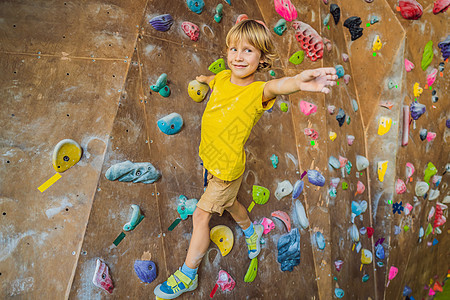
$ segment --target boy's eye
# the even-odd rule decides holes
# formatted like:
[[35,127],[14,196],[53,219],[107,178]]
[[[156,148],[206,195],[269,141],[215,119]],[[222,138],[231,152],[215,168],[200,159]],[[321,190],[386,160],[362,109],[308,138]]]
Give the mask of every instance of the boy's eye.
[[253,51],[251,49],[247,49],[246,48],[245,52],[249,53]]

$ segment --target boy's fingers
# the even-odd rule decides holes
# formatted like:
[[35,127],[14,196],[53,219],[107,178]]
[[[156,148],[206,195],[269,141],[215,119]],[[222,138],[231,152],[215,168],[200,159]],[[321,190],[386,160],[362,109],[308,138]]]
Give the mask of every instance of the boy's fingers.
[[325,87],[323,88],[322,88],[321,92],[324,92],[322,93],[328,94],[330,91],[331,90]]

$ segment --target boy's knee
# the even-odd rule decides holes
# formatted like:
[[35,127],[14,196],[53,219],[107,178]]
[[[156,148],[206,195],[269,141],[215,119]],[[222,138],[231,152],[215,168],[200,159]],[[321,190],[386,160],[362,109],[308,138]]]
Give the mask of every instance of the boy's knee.
[[194,225],[197,224],[209,224],[209,221],[211,217],[211,213],[205,211],[200,208],[197,207],[193,214],[193,221]]

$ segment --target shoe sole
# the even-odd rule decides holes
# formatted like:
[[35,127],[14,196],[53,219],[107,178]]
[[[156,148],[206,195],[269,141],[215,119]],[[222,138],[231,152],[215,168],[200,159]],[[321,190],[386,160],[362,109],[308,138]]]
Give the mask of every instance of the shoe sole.
[[258,224],[259,225],[255,225],[255,231],[259,229],[257,228],[260,228],[260,235],[258,235],[257,244],[256,242],[257,247],[256,252],[253,252],[249,254],[249,258],[252,259],[256,258],[259,254],[261,250],[261,248],[260,241],[263,234],[264,228],[262,225]]
[[183,291],[181,291],[178,293],[171,295],[166,294],[161,291],[160,291],[159,287],[162,285],[160,284],[155,288],[154,292],[155,296],[156,296],[162,299],[168,299],[166,300],[173,299],[174,299],[182,295],[183,293],[195,290],[198,286],[198,281],[197,279],[190,287]]

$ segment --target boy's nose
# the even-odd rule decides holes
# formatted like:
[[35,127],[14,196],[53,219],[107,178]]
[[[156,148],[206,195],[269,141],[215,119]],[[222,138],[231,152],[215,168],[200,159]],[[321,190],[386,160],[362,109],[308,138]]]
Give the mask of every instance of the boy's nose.
[[236,60],[242,60],[242,54],[239,50],[236,54]]

